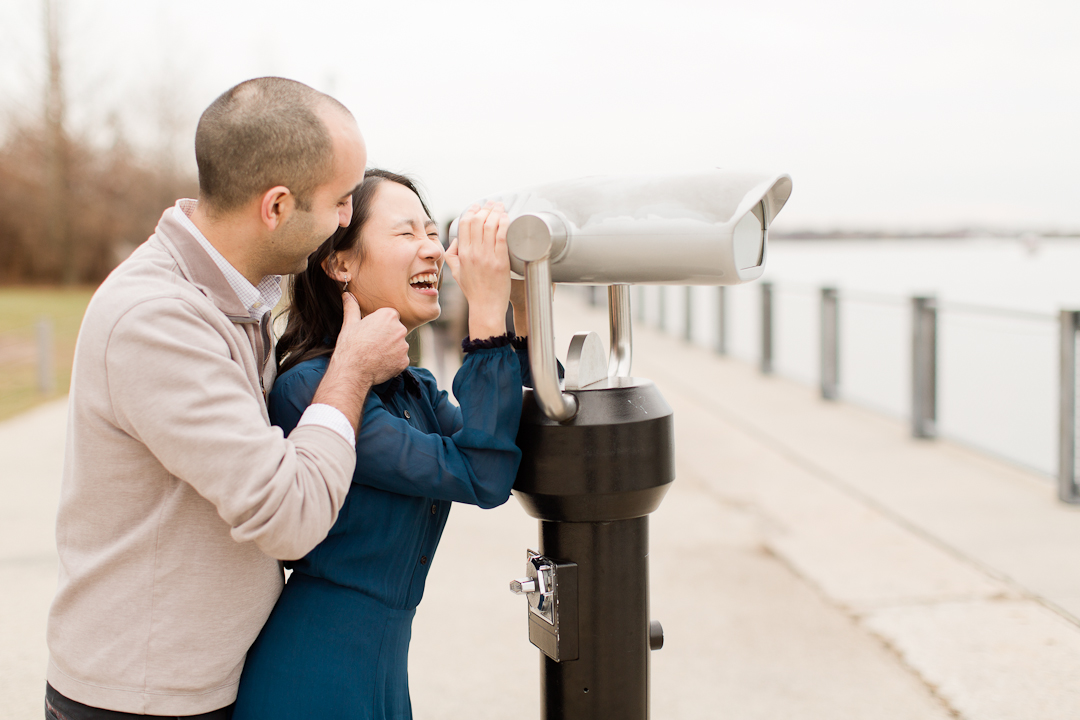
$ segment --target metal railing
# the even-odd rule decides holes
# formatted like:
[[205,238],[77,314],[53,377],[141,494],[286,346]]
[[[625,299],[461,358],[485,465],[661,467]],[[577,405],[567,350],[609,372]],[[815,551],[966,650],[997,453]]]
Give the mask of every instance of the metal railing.
[[1077,369],[1077,333],[1080,326],[1080,310],[1061,310],[1059,323],[1060,331],[1059,400],[1059,422],[1058,495],[1063,502],[1080,503],[1080,492],[1077,481]]
[[[1020,327],[1023,337],[1017,344],[1023,351],[1020,366],[1008,367],[994,375],[995,388],[1013,385],[1015,392],[985,393],[988,396],[1001,396],[999,404],[1009,402],[1008,397],[1025,395],[1024,383],[1039,383],[1039,394],[1049,395],[1041,390],[1058,370],[1056,423],[1049,417],[1030,418],[1018,411],[1010,415],[1011,408],[997,409],[1008,418],[1003,423],[1015,422],[1028,433],[1039,431],[1039,458],[1049,457],[1042,449],[1057,445],[1056,472],[1060,497],[1065,502],[1080,503],[1080,311],[1064,310],[1059,315],[942,301],[928,294],[908,298],[868,292],[848,291],[836,287],[808,287],[793,283],[762,282],[748,287],[718,288],[708,302],[690,288],[655,288],[647,296],[642,289],[635,297],[635,317],[658,319],[660,327],[684,340],[709,346],[719,354],[735,354],[755,362],[762,373],[795,376],[795,379],[810,381],[806,372],[788,373],[780,356],[801,353],[802,362],[816,356],[816,379],[822,398],[829,401],[843,399],[883,410],[883,403],[861,402],[862,398],[845,394],[845,378],[859,374],[865,386],[875,373],[890,374],[890,383],[910,384],[906,401],[901,396],[892,404],[892,410],[909,418],[912,437],[930,440],[942,435],[1047,474],[1055,474],[1052,460],[1031,462],[1032,451],[1020,458],[993,440],[980,439],[976,430],[957,428],[957,416],[980,416],[978,408],[958,412],[962,390],[979,395],[971,389],[976,380],[964,380],[970,373],[954,360],[961,355],[980,363],[1002,363],[993,353],[964,350],[959,347],[971,339],[958,330],[973,323],[984,323],[970,332],[980,332],[991,348],[1009,341],[1009,332],[994,328],[995,324]],[[860,331],[842,322],[843,315],[874,312],[887,315],[893,329],[909,326],[907,340],[896,338],[892,348],[908,345],[907,359],[898,359],[887,370],[867,367],[868,359],[851,350],[864,350],[869,341],[851,337]],[[803,305],[799,318],[810,318],[811,325],[815,318],[807,313],[813,307],[818,332],[793,339],[785,336],[783,308],[797,296]],[[1060,361],[1056,369],[1050,352],[1045,349],[1054,323],[1058,325]],[[952,426],[941,426],[942,391],[945,390]],[[943,346],[953,351],[946,379],[942,374],[941,357]],[[669,318],[674,304],[683,305],[685,313],[681,318]],[[1010,428],[995,427],[997,435],[1009,436]],[[733,337],[738,334],[741,353],[733,348]],[[1054,434],[1050,429],[1056,424],[1057,438],[1041,437]],[[993,424],[997,416],[989,417],[984,424]],[[978,398],[993,404],[995,397]],[[654,303],[653,309],[643,306],[647,301]],[[787,333],[792,334],[792,323],[787,323]],[[1037,352],[1025,346],[1038,345]],[[1008,369],[1013,376],[1001,376]]]
[[60,383],[60,368],[57,360],[56,333],[53,319],[42,317],[36,323],[0,329],[0,421],[55,395]]
[[55,372],[55,356],[53,323],[49,318],[43,317],[32,325],[15,328],[0,334],[0,371],[9,376],[16,371],[33,368],[34,386],[39,394],[45,396],[51,395],[56,389]]

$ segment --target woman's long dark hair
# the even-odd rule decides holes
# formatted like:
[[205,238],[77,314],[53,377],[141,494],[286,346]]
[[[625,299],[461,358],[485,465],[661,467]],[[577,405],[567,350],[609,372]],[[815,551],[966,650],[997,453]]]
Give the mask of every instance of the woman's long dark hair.
[[276,358],[281,374],[302,361],[332,353],[343,322],[342,291],[341,284],[329,277],[323,267],[324,262],[336,252],[357,251],[363,263],[362,229],[370,217],[373,202],[378,186],[385,181],[395,182],[406,187],[416,194],[429,219],[432,215],[413,181],[407,177],[379,169],[367,169],[364,180],[352,193],[353,212],[350,225],[340,228],[309,257],[306,269],[293,277],[287,309],[287,326],[276,346]]

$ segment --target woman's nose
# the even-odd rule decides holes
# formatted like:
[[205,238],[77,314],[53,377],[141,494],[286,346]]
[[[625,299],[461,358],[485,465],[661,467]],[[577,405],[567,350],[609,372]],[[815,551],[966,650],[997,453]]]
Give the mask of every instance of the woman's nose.
[[444,253],[443,247],[440,241],[429,237],[427,241],[423,245],[421,249],[421,256],[425,259],[432,259],[437,260],[441,259]]

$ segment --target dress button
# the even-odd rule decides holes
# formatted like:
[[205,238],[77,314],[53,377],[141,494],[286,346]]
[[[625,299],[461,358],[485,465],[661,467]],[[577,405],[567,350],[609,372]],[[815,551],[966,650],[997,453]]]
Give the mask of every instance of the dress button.
[[409,414],[408,410],[404,410],[403,412],[404,416],[406,419],[410,419],[411,417],[410,412]]
[[421,565],[426,565],[426,564],[428,560],[427,556],[421,556],[420,561]]
[[437,506],[436,504],[432,504],[431,509],[431,514],[433,515],[437,514]]

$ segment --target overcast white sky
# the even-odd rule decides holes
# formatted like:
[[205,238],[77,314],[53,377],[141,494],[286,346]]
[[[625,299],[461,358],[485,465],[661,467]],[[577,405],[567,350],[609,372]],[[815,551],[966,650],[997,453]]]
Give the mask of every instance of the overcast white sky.
[[[719,166],[787,172],[795,179],[793,196],[775,228],[938,228],[963,225],[1080,230],[1080,3],[1075,0],[775,0],[771,2],[602,0],[523,2],[510,0],[259,1],[61,0],[72,120],[77,127],[100,127],[112,115],[132,134],[157,139],[163,120],[181,143],[184,161],[193,164],[192,133],[199,113],[215,96],[240,80],[267,74],[290,76],[334,95],[352,109],[368,142],[370,163],[419,177],[441,219],[484,194],[584,174],[675,171]],[[0,0],[0,109],[35,110],[42,71],[39,2],[28,0]]]

